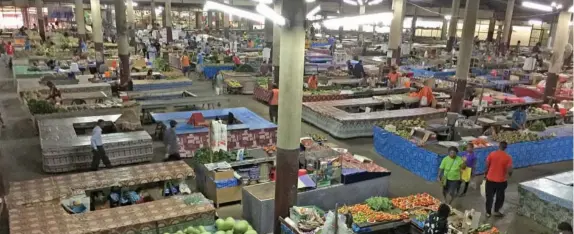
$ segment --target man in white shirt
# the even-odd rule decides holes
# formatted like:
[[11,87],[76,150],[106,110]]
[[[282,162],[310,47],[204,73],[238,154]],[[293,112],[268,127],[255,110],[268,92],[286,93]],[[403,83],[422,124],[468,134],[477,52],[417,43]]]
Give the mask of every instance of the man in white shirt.
[[262,53],[263,61],[268,62],[270,58],[271,54],[271,49],[267,47],[265,47],[262,51]]
[[104,150],[103,146],[102,133],[102,128],[104,125],[104,120],[100,119],[99,119],[96,126],[92,131],[91,141],[91,145],[93,154],[93,157],[91,165],[91,170],[93,171],[97,171],[99,167],[100,161],[101,160],[107,168],[111,168],[112,166],[110,161]]

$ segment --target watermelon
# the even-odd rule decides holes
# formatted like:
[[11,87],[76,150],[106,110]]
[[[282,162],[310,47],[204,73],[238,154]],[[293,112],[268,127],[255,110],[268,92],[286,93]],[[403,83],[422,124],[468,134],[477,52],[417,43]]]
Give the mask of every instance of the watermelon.
[[224,222],[226,222],[222,219],[217,219],[215,223],[215,225],[218,231],[219,230],[225,230],[223,229],[224,227]]
[[198,228],[200,233],[204,233],[207,232],[203,226],[199,226]]
[[249,230],[244,233],[246,234],[256,234],[258,233],[254,230]]
[[248,229],[248,225],[249,225],[245,220],[241,220],[243,221],[236,222],[233,229],[235,234],[244,234]]
[[226,230],[232,230],[235,224],[235,220],[232,218],[231,217],[227,218],[224,222],[223,226],[221,227],[223,228],[218,230],[228,231]]

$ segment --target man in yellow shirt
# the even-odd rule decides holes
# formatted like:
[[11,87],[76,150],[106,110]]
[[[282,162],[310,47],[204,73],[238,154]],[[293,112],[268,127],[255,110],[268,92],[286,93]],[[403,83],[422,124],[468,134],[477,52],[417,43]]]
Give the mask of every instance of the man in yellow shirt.
[[190,59],[188,55],[184,52],[181,58],[181,63],[182,71],[185,76],[188,76],[190,72]]

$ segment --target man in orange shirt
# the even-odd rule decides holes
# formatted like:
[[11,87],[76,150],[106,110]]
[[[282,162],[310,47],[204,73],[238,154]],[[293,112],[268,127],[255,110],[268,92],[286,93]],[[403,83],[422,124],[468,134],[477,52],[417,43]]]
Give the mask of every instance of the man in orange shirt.
[[512,175],[512,158],[504,151],[507,147],[507,142],[503,141],[499,143],[499,150],[490,153],[486,160],[486,168],[485,176],[486,182],[485,186],[486,204],[486,217],[491,217],[492,204],[495,197],[496,199],[494,206],[494,215],[500,217],[504,216],[500,211],[503,205],[505,197],[505,190],[507,187],[507,178]]
[[184,76],[188,76],[190,73],[190,59],[186,53],[185,50],[181,58],[181,63],[182,71],[184,75]]
[[433,101],[434,101],[434,96],[432,90],[430,86],[430,82],[431,81],[427,80],[425,82],[424,80],[424,85],[422,89],[419,91],[418,95],[420,99],[420,106],[423,107],[431,106]]
[[277,85],[275,84],[274,83],[270,99],[269,100],[269,111],[270,119],[272,122],[277,124],[278,122],[278,106],[279,90]]
[[311,75],[308,80],[307,82],[308,86],[309,89],[312,90],[316,90],[318,85],[318,81],[317,80],[316,75]]
[[400,76],[400,73],[397,72],[397,68],[394,66],[391,67],[391,71],[388,75],[389,82],[388,85],[389,88],[392,89],[397,87],[397,82]]

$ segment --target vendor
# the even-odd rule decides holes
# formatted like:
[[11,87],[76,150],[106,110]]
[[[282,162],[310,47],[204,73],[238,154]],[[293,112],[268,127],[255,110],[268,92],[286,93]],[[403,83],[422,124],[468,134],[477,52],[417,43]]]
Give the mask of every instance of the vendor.
[[235,54],[234,53],[232,59],[236,67],[236,68],[240,66],[241,65],[241,61],[237,55]]
[[312,90],[316,90],[317,88],[318,83],[316,75],[311,75],[308,79],[307,83],[308,85],[308,89]]
[[448,225],[448,218],[451,212],[451,208],[447,205],[442,203],[439,207],[437,212],[434,212],[430,214],[424,224],[423,231],[424,234],[447,234],[449,230]]
[[527,114],[525,110],[526,108],[526,106],[521,106],[523,107],[518,107],[517,110],[515,110],[512,116],[512,123],[511,125],[512,129],[517,130],[522,130],[526,129],[526,126],[525,126],[527,118]]
[[359,60],[357,64],[355,64],[353,70],[353,74],[355,78],[361,78],[366,77],[366,72],[365,74],[364,68],[362,62],[362,60]]
[[426,80],[423,82],[423,86],[424,85],[420,91],[419,90],[418,96],[420,100],[420,105],[421,107],[425,107],[432,106],[432,104],[435,99],[433,94],[432,89],[430,86],[430,80]]
[[196,71],[201,74],[203,71],[204,57],[202,52],[200,51],[198,51],[196,61],[197,62],[196,65]]
[[49,96],[45,99],[52,103],[59,103],[61,100],[61,93],[51,81],[49,81],[45,84],[49,87]]
[[395,88],[397,87],[397,83],[399,79],[400,75],[401,74],[397,72],[397,68],[394,66],[391,67],[391,71],[388,75],[388,77],[389,81],[388,86],[390,89]]
[[144,77],[148,80],[150,80],[154,79],[153,74],[153,70],[151,69],[150,68],[147,72],[146,77]]
[[268,73],[272,71],[271,61],[268,62],[264,60],[262,64],[261,65],[259,70],[261,75],[263,76],[267,76]]

